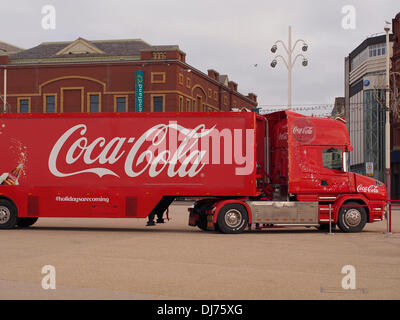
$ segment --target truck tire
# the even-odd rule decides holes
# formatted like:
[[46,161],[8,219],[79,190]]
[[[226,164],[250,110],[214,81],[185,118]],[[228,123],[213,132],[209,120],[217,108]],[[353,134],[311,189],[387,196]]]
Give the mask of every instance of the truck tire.
[[12,202],[9,201],[4,199],[0,199],[0,229],[9,229],[13,228],[16,224],[17,220],[17,210],[15,206]]
[[244,231],[248,224],[248,214],[246,209],[242,205],[238,204],[226,204],[219,212],[217,220],[218,230],[223,233],[230,234],[236,234],[240,233]]
[[35,223],[39,219],[36,217],[30,217],[26,218],[18,218],[16,223],[17,227],[21,228],[25,228],[29,227]]
[[[338,220],[338,225],[341,231],[346,233],[357,232],[361,232],[365,225],[367,221],[367,216],[365,208],[361,206],[355,202],[348,202],[345,206],[340,209]],[[354,207],[350,206],[354,204]]]

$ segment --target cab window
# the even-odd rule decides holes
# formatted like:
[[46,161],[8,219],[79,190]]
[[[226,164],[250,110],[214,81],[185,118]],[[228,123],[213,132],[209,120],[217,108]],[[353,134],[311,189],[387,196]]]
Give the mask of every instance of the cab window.
[[330,148],[328,149],[324,149],[322,150],[323,158],[323,166],[324,168],[338,170],[343,171],[343,149]]

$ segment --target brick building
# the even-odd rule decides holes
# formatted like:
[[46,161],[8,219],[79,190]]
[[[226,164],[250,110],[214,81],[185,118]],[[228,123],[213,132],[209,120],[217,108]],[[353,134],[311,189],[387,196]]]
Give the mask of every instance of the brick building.
[[216,70],[209,70],[207,75],[186,63],[186,54],[175,45],[161,46],[153,46],[139,39],[131,40],[116,40],[94,41],[79,38],[71,42],[53,42],[43,43],[33,48],[16,52],[0,52],[0,103],[2,108],[4,101],[4,82],[6,82],[6,112],[131,112],[138,111],[149,112],[228,111],[232,108],[245,108],[252,109],[257,107],[257,96],[252,93],[245,95],[239,93],[237,83],[229,80],[227,75],[220,75]]
[[[393,72],[392,82],[393,92],[395,99],[393,99],[393,105],[392,107],[397,109],[397,114],[400,114],[400,14],[399,12],[392,21],[392,30],[394,35],[393,40],[392,72]],[[400,116],[393,116],[392,129],[392,137],[391,141],[392,145],[391,158],[392,182],[392,199],[400,199]],[[395,79],[396,83],[393,83],[393,79]]]

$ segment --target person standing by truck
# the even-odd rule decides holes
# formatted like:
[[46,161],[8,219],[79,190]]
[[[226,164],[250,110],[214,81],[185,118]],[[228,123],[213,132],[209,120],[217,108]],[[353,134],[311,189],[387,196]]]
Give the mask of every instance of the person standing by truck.
[[[153,211],[148,217],[148,221],[146,225],[147,226],[155,226],[156,223],[155,224],[154,220],[156,214]],[[163,213],[162,212],[157,214],[157,218],[156,222],[158,223],[165,223],[165,221],[163,217]]]

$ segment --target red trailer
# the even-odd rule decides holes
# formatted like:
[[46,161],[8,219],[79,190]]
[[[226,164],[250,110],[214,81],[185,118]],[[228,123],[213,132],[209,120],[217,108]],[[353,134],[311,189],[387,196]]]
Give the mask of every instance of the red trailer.
[[345,232],[361,231],[366,222],[382,221],[386,205],[386,190],[383,184],[375,180],[348,172],[348,154],[351,148],[346,126],[340,121],[331,119],[308,117],[285,110],[265,116],[248,112],[210,113],[150,113],[2,114],[0,118],[0,145],[3,151],[0,167],[0,228],[25,227],[31,225],[40,217],[71,217],[144,218],[151,214],[162,214],[176,198],[194,198],[199,199],[190,210],[189,224],[205,230],[219,230],[225,233],[239,233],[252,224],[267,226],[308,226],[325,227],[331,218]]

